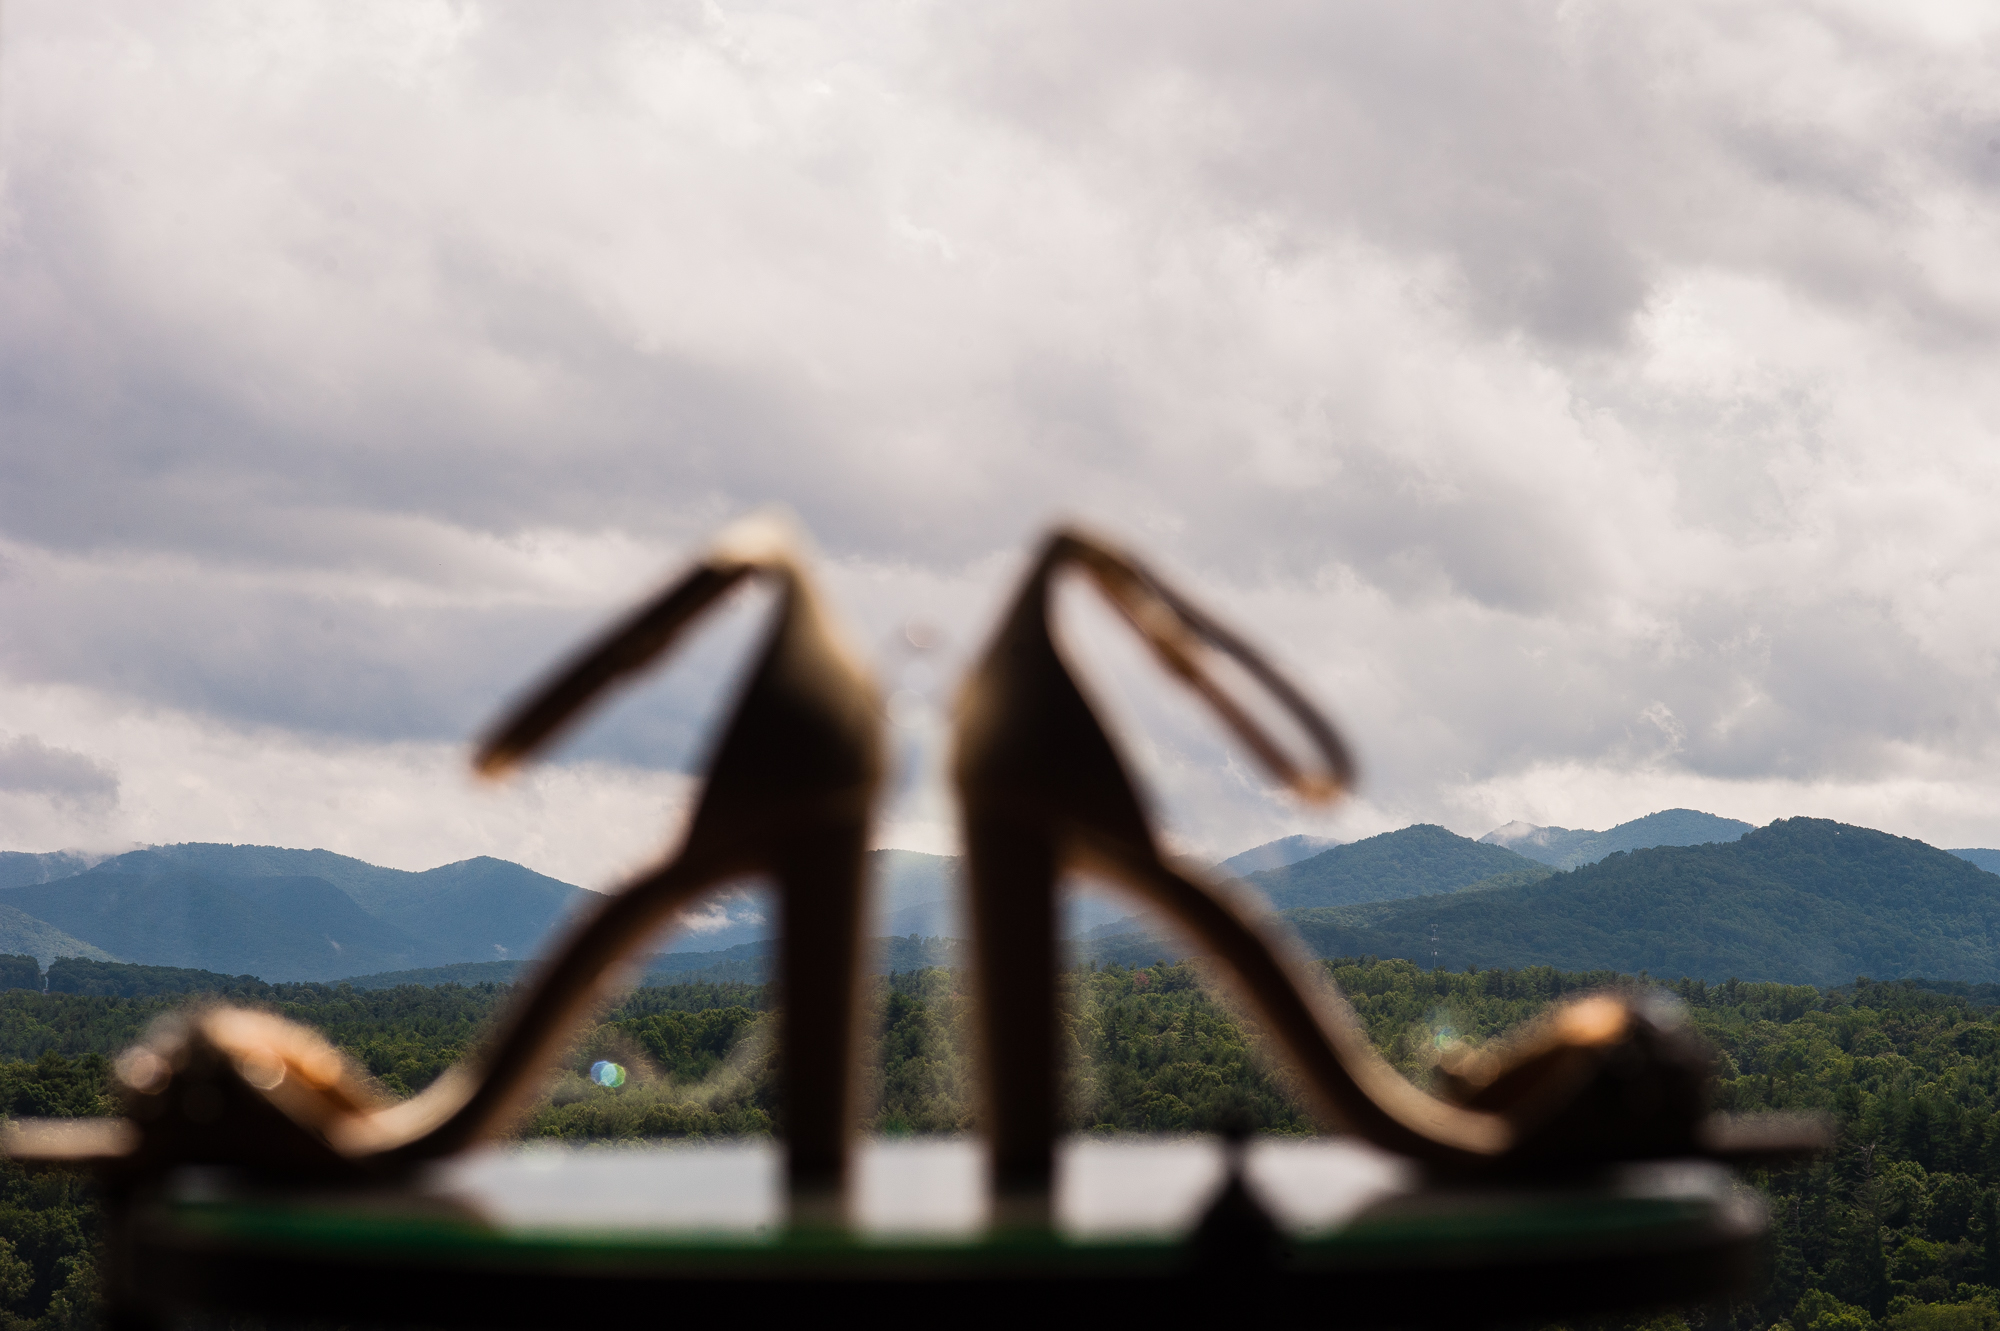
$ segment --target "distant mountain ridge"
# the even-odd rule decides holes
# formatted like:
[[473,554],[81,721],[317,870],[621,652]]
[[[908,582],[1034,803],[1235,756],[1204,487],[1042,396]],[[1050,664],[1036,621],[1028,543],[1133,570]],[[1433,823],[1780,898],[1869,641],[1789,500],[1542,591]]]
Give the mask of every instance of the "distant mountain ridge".
[[[2000,878],[1978,866],[2000,862],[2000,850],[1951,851],[1825,820],[1793,819],[1728,840],[1738,823],[1689,810],[1668,810],[1600,833],[1531,828],[1588,838],[1711,835],[1699,845],[1642,847],[1562,872],[1504,846],[1422,824],[1309,854],[1247,875],[1318,954],[1399,956],[1449,966],[1531,965],[1826,983],[1923,975],[1962,983],[2000,983]],[[515,975],[594,894],[505,861],[483,856],[419,873],[389,869],[322,850],[187,843],[120,854],[69,874],[48,875],[87,861],[71,852],[0,858],[0,953],[31,956],[45,969],[62,956],[259,978],[259,982],[364,980],[423,975]],[[870,854],[877,895],[867,932],[892,950],[885,964],[898,969],[956,958],[965,929],[958,857],[885,849]],[[774,928],[747,893],[676,937],[650,970],[744,978],[767,972]],[[1074,956],[1141,962],[1185,953],[1121,899],[1076,895],[1063,929]],[[1295,836],[1231,857],[1239,865],[1257,852],[1290,858],[1315,847]],[[1578,854],[1578,843],[1551,836],[1529,844],[1544,855]]]
[[370,916],[408,937],[399,945],[384,937],[380,945],[424,954],[427,965],[531,956],[553,926],[597,895],[508,861],[482,856],[418,872],[386,868],[324,850],[299,850],[271,847],[184,843],[135,852],[103,862],[92,873],[139,871],[138,866],[160,864],[213,878],[269,878],[316,879],[334,886]]
[[[0,860],[0,951],[34,956],[45,969],[62,956],[257,978],[260,982],[327,981],[485,965],[505,974],[543,952],[573,913],[599,899],[597,895],[502,859],[479,857],[419,872],[387,868],[321,849],[183,843],[150,847],[97,861],[72,852],[8,853]],[[871,935],[891,934],[898,955],[965,933],[957,857],[883,849],[869,855],[877,890]],[[762,974],[776,927],[751,889],[737,887],[709,899],[695,924],[664,937],[668,952],[653,962],[664,973],[695,969]],[[1094,923],[1123,914],[1098,904],[1085,912]]]
[[1244,877],[1257,872],[1282,868],[1313,857],[1345,843],[1333,838],[1299,834],[1273,840],[1234,855],[1214,866],[1217,872],[1239,877]]
[[[1504,875],[1437,892],[1345,904],[1282,909],[1313,955],[1397,957],[1447,968],[1542,965],[1712,979],[1772,980],[1823,985],[1924,976],[1971,984],[2000,982],[2000,876],[1977,867],[1981,852],[1947,852],[1908,838],[1819,819],[1779,820],[1738,838],[1613,852],[1602,860],[1559,873],[1535,864],[1536,877],[1510,883]],[[1143,964],[1200,950],[1167,934],[1130,927],[1099,930],[1070,948],[1077,959]],[[1442,829],[1402,829],[1393,859],[1410,859],[1413,883],[1429,870],[1418,855],[1417,832],[1444,856],[1457,850]],[[1397,886],[1393,874],[1373,879],[1384,888]],[[1714,827],[1680,822],[1682,833]]]
[[62,851],[42,853],[0,851],[0,889],[37,884],[85,872],[102,858],[73,851]]
[[[1335,846],[1280,868],[1253,872],[1244,880],[1282,914],[1419,898],[1537,883],[1553,876],[1553,869],[1504,848],[1475,841],[1433,824],[1418,824],[1354,842]],[[1172,940],[1172,932],[1156,917],[1139,915],[1074,935],[1069,951],[1074,959],[1137,964],[1185,954],[1186,948]]]
[[1266,894],[1277,910],[1345,905],[1454,892],[1504,875],[1525,883],[1548,877],[1550,870],[1510,850],[1461,837],[1438,825],[1419,824],[1327,850],[1288,866],[1249,874],[1248,881]]
[[1289,917],[1315,954],[1403,957],[1449,968],[1540,965],[1600,967],[1662,976],[1836,984],[1864,975],[1880,980],[1925,976],[1975,983],[2000,981],[2000,876],[1920,841],[1826,820],[1797,818],[1775,822],[1734,841],[1622,852],[1529,886],[1354,907],[1290,912]]
[[1603,831],[1580,830],[1512,822],[1479,838],[1480,842],[1503,847],[1557,869],[1570,869],[1598,861],[1615,852],[1666,846],[1683,846],[1735,840],[1754,829],[1752,824],[1689,809],[1671,809],[1650,814]]
[[341,889],[317,877],[225,876],[180,869],[146,852],[136,852],[81,875],[42,884],[5,890],[3,901],[119,958],[149,964],[255,974],[263,978],[323,980],[367,970],[387,969],[422,949],[418,940],[365,911]]
[[80,862],[72,854],[14,855],[0,865],[0,947],[36,956],[45,967],[61,955],[253,975],[265,980],[331,980],[362,973],[534,955],[569,915],[596,895],[509,862],[484,856],[418,873],[386,868],[323,850],[185,843],[130,851],[61,877],[47,874]]
[[1969,861],[1985,871],[2000,874],[2000,849],[1973,848],[1951,849],[1948,853]]

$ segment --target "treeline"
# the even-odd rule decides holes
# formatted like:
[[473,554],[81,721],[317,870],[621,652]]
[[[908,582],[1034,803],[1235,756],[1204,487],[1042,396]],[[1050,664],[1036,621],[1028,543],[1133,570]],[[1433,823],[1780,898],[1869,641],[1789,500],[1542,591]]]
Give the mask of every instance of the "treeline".
[[[1821,1110],[1840,1124],[1837,1149],[1816,1164],[1752,1179],[1770,1195],[1774,1216],[1773,1280],[1756,1300],[1664,1318],[1708,1331],[2000,1331],[2000,1024],[1982,992],[1939,993],[1912,982],[1814,987],[1685,981],[1669,987],[1715,1048],[1719,1108]],[[1073,1131],[1201,1132],[1226,1115],[1272,1133],[1314,1132],[1286,1071],[1268,1058],[1254,1029],[1209,992],[1196,964],[1073,969],[1061,978],[1060,1022],[1068,1062],[1064,1114]],[[575,1140],[729,1136],[783,1131],[775,1061],[776,992],[768,985],[691,983],[635,990],[577,1039],[520,1130],[525,1136]],[[1442,1042],[1489,1040],[1566,995],[1644,978],[1538,969],[1451,972],[1374,959],[1325,963],[1326,977],[1348,996],[1377,1047],[1406,1074],[1423,1081]],[[228,994],[322,1029],[397,1096],[414,1092],[472,1050],[512,990],[498,984],[357,990],[339,985],[250,985]],[[86,1115],[112,1112],[106,1062],[181,996],[0,993],[0,1109],[16,1115]],[[964,1132],[977,1117],[966,987],[959,972],[925,968],[878,980],[872,1128],[883,1134]],[[87,1323],[95,1213],[76,1177],[37,1175],[0,1167],[0,1329],[76,1327]],[[622,1066],[623,1085],[599,1085],[588,1072],[600,1060]]]

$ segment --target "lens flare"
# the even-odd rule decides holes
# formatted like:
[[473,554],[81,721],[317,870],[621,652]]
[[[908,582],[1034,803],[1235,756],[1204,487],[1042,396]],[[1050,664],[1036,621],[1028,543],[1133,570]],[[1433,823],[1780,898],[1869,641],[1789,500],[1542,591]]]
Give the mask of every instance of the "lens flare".
[[606,1060],[599,1060],[590,1067],[589,1077],[598,1084],[610,1088],[623,1086],[627,1078],[627,1072],[620,1064]]

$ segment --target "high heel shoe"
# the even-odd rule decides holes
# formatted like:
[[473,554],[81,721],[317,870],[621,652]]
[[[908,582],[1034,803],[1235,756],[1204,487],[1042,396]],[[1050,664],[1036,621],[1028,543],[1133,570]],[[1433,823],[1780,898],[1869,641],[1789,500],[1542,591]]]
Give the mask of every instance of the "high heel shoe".
[[[1059,531],[1048,540],[959,698],[953,764],[966,838],[996,1216],[1029,1224],[1046,1218],[1056,1130],[1056,883],[1065,869],[1093,870],[1134,891],[1191,932],[1236,980],[1259,1021],[1299,1069],[1316,1108],[1331,1124],[1444,1172],[1558,1171],[1622,1160],[1684,1155],[1779,1154],[1816,1148],[1818,1130],[1796,1123],[1733,1128],[1705,1116],[1706,1057],[1687,1032],[1644,1001],[1603,995],[1559,1010],[1509,1059],[1467,1067],[1454,1083],[1457,1104],[1428,1095],[1396,1073],[1373,1049],[1351,1010],[1236,891],[1169,865],[1158,849],[1122,761],[1068,668],[1052,636],[1050,595],[1058,573],[1078,572],[1117,608],[1166,667],[1208,702],[1278,780],[1308,798],[1329,799],[1352,782],[1353,762],[1331,725],[1257,654],[1124,554],[1078,531]],[[1316,764],[1296,762],[1209,668],[1216,657],[1231,659],[1300,727]]]
[[503,1023],[478,1071],[455,1067],[425,1092],[397,1105],[380,1105],[352,1065],[314,1032],[266,1014],[217,1008],[180,1017],[116,1064],[131,1123],[90,1130],[13,1131],[7,1150],[19,1158],[95,1158],[107,1174],[126,1178],[181,1164],[230,1164],[286,1180],[387,1177],[498,1135],[513,1121],[616,967],[704,890],[734,876],[764,872],[776,881],[781,919],[782,1045],[788,1178],[795,1220],[838,1220],[852,1134],[863,884],[869,814],[883,769],[879,702],[872,682],[832,629],[785,523],[761,516],[732,526],[691,573],[585,652],[501,724],[478,752],[477,769],[496,776],[526,758],[613,684],[646,667],[723,594],[754,576],[776,583],[775,623],[715,751],[698,805],[679,850],[611,895],[576,927]]

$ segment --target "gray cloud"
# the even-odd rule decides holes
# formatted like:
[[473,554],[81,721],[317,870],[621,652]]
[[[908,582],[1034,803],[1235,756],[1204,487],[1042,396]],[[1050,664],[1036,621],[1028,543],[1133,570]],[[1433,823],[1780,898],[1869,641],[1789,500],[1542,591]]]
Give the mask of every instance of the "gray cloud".
[[0,791],[43,796],[57,803],[85,812],[102,813],[118,804],[119,779],[114,769],[88,755],[63,748],[51,747],[32,734],[0,738]]
[[1938,188],[1991,189],[1997,173],[1986,144],[2000,125],[1973,37],[1954,41],[1878,15],[1802,3],[1747,20],[1725,6],[1687,6],[1670,15],[1631,4],[1564,5],[1538,0],[1483,6],[1476,14],[1438,0],[1386,9],[1355,5],[1273,5],[1248,13],[1214,2],[1178,6],[1170,16],[1134,3],[1075,11],[1044,4],[953,18],[960,77],[995,111],[1065,147],[1187,178],[1203,204],[1253,210],[1262,222],[1296,231],[1301,245],[1351,225],[1389,248],[1448,256],[1465,281],[1460,294],[1482,318],[1566,345],[1618,343],[1669,264],[1702,261],[1773,269],[1817,295],[1861,304],[1897,303],[1920,324],[1959,316],[1983,341],[1993,334],[1992,308],[1978,310],[1899,244]]

